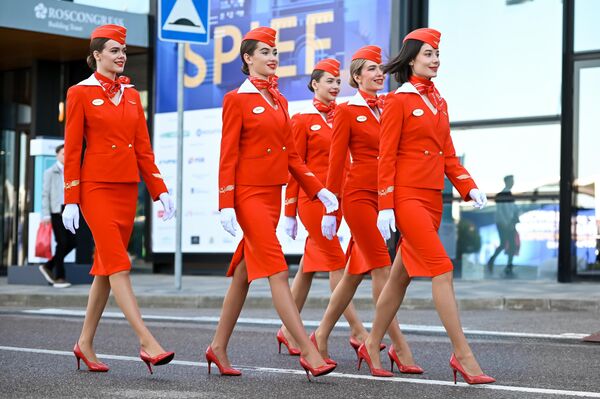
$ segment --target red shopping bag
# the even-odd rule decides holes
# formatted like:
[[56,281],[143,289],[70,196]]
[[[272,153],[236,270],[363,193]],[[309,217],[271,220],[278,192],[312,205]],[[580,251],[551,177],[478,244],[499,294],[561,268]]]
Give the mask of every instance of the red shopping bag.
[[52,258],[51,241],[52,243],[52,226],[50,222],[42,222],[39,226],[37,233],[35,247],[35,256],[48,259]]

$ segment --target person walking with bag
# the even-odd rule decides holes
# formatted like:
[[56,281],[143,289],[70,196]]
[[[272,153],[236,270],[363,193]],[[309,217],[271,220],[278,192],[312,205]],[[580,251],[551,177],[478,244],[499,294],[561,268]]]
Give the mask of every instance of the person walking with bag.
[[[140,172],[153,201],[162,201],[165,212],[163,220],[171,219],[175,212],[173,202],[155,162],[140,96],[122,73],[126,62],[126,28],[118,25],[104,25],[96,28],[91,35],[88,64],[94,72],[89,78],[68,89],[67,98],[67,115],[65,137],[65,208],[62,215],[64,226],[74,234],[79,225],[79,208],[90,228],[96,247],[94,259],[90,274],[94,275],[81,334],[73,349],[78,365],[82,359],[90,371],[106,372],[109,367],[98,360],[92,345],[97,327],[111,291],[123,313],[138,337],[140,345],[140,357],[152,374],[152,365],[168,364],[174,357],[174,352],[166,352],[144,324],[132,287],[129,275],[131,264],[126,250],[133,228],[140,177]],[[84,140],[86,147],[81,163]]]
[[64,258],[77,246],[76,236],[69,233],[63,225],[61,214],[64,207],[64,145],[62,144],[56,147],[56,163],[46,170],[43,177],[42,198],[42,223],[51,223],[52,229],[56,242],[55,252],[54,256],[43,265],[39,265],[39,270],[46,280],[56,288],[67,288],[72,284],[65,280]]

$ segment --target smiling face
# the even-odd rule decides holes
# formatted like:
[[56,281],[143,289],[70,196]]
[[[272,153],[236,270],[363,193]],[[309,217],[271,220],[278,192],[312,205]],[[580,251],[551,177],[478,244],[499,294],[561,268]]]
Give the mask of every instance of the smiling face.
[[383,71],[383,64],[378,64],[370,60],[366,60],[359,73],[354,75],[354,79],[358,85],[358,88],[363,91],[371,94],[375,94],[384,87],[385,75]]
[[440,65],[439,53],[439,49],[434,49],[430,44],[424,43],[414,60],[409,64],[414,75],[422,78],[431,79],[437,76],[437,72]]
[[123,45],[114,40],[108,40],[101,51],[94,51],[93,55],[96,61],[97,71],[106,76],[112,76],[122,73],[127,59],[126,52],[126,45]]
[[314,91],[316,98],[323,103],[328,104],[332,101],[334,101],[339,93],[341,84],[341,80],[339,76],[337,77],[328,72],[324,71],[322,76],[318,80],[314,79],[312,80],[311,85]]
[[247,63],[249,72],[251,76],[261,77],[266,79],[270,76],[275,75],[277,67],[279,62],[278,57],[278,51],[276,47],[272,47],[262,42],[258,42],[257,47],[251,55],[247,53],[243,54],[244,61]]

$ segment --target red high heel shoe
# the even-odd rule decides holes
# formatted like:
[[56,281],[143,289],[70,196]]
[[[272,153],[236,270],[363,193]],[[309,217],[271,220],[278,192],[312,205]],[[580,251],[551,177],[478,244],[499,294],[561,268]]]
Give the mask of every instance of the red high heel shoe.
[[278,342],[279,350],[280,355],[281,353],[281,344],[285,345],[287,349],[290,356],[298,356],[302,353],[301,352],[300,350],[291,346],[289,342],[285,337],[281,329],[282,328],[280,328],[277,333],[276,337]]
[[150,374],[153,374],[153,371],[151,365],[157,366],[159,365],[163,365],[167,364],[173,360],[175,353],[173,352],[165,352],[154,357],[152,357],[147,353],[144,350],[140,349],[140,357],[142,361],[146,364],[149,370]]
[[[317,350],[318,352],[319,350],[318,345],[316,339],[315,333],[313,332],[309,337],[311,341]],[[324,358],[324,360],[327,364],[337,366],[337,362],[332,359],[328,357],[326,358]]]
[[83,360],[87,367],[88,367],[88,371],[93,372],[106,372],[110,369],[107,365],[101,362],[92,362],[87,359],[80,349],[80,348],[77,342],[73,349],[73,352],[76,358],[77,362],[77,370],[80,370],[80,360]]
[[[349,339],[349,343],[354,350],[358,359],[358,350],[361,344],[358,340],[353,337],[350,337]],[[386,347],[386,345],[382,343],[380,343],[380,351],[384,350]]]
[[454,377],[454,383],[457,384],[457,372],[460,372],[465,382],[471,385],[476,384],[483,384],[492,383],[496,381],[494,378],[487,375],[483,373],[479,375],[474,376],[467,373],[463,368],[453,353],[450,359],[450,366],[453,371]]
[[402,364],[396,353],[392,344],[388,350],[388,354],[390,361],[391,365],[390,367],[390,371],[393,372],[394,363],[396,363],[398,368],[399,372],[405,374],[421,374],[425,371],[421,367],[417,365],[413,365],[407,366]]
[[357,368],[359,371],[363,360],[366,362],[370,370],[371,376],[386,377],[392,377],[393,373],[383,369],[378,369],[373,367],[371,359],[365,345],[362,343],[357,352],[358,356],[358,366]]
[[311,381],[309,373],[313,375],[313,377],[317,377],[322,376],[328,374],[333,371],[337,366],[333,364],[327,364],[323,366],[315,368],[311,367],[309,363],[302,357],[300,357],[300,364],[304,369],[306,373],[308,380]]
[[211,363],[215,363],[218,368],[221,375],[224,376],[241,376],[241,371],[236,369],[232,368],[223,367],[217,357],[213,351],[210,345],[206,350],[205,354],[206,360],[208,364],[208,374],[211,374]]

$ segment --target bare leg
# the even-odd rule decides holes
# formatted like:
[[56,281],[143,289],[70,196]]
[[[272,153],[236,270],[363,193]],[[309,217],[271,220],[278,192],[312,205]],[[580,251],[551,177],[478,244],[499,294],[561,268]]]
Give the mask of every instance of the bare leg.
[[340,281],[334,290],[332,294],[327,308],[319,326],[315,332],[317,343],[322,357],[329,357],[328,354],[327,344],[328,338],[336,323],[350,303],[355,293],[358,286],[362,280],[364,276],[350,274],[345,271]]
[[283,323],[294,339],[298,344],[301,354],[312,367],[320,367],[326,364],[308,338],[290,289],[288,279],[288,272],[284,271],[268,277],[271,289],[273,302],[276,310]]
[[[314,272],[305,273],[303,270],[303,262],[304,258],[300,259],[299,267],[292,284],[291,291],[296,305],[299,312],[301,312],[306,301],[312,282],[314,276]],[[281,327],[282,331],[292,347],[297,347],[297,343],[293,339],[284,326]]]
[[[387,330],[400,361],[405,365],[414,365],[414,361],[410,347],[400,329],[397,318],[395,314]],[[378,300],[383,289],[388,280],[390,273],[390,267],[377,268],[371,272],[374,304],[377,304]]]
[[165,351],[150,332],[143,321],[132,287],[129,271],[122,271],[109,276],[110,285],[117,303],[138,337],[140,342],[141,348],[151,356],[159,355]]
[[392,266],[390,275],[378,298],[376,305],[376,311],[371,331],[365,343],[368,352],[375,368],[381,368],[381,364],[379,354],[380,353],[379,346],[383,338],[388,327],[395,319],[396,314],[402,303],[408,286],[411,280],[399,256],[397,256]]
[[211,345],[213,351],[223,366],[227,368],[232,367],[227,355],[227,347],[232,333],[240,314],[248,292],[249,286],[245,260],[242,260],[235,270],[233,276],[231,284],[225,296],[220,317]]
[[468,374],[475,375],[480,375],[482,371],[471,350],[462,329],[453,287],[452,271],[432,278],[432,284],[433,300],[440,319],[445,328],[453,346],[454,352],[460,363]]
[[[364,341],[368,335],[368,332],[365,328],[356,311],[352,301],[351,301],[347,307],[343,314],[345,318],[349,324],[351,329],[351,336],[358,340],[360,342],[364,342]],[[330,287],[332,292],[339,283],[343,276],[344,270],[340,269],[335,271],[330,272],[329,277]]]
[[99,321],[105,308],[110,292],[110,286],[108,276],[95,276],[90,289],[84,322],[78,342],[81,350],[88,360],[94,362],[98,362],[93,347],[93,342]]

